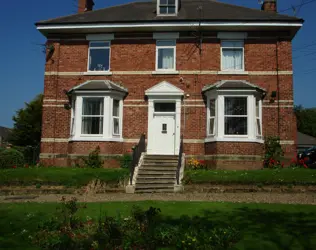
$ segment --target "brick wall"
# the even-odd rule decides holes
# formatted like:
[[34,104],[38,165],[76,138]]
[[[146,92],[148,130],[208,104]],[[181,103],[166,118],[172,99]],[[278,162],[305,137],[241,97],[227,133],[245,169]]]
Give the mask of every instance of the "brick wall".
[[[143,40],[113,40],[111,47],[111,71],[133,71],[134,74],[114,74],[110,76],[87,76],[80,73],[87,71],[88,48],[88,41],[73,41],[47,42],[55,46],[55,52],[46,65],[45,88],[44,92],[45,100],[53,100],[49,102],[44,102],[43,113],[43,127],[42,138],[54,138],[67,139],[70,135],[70,112],[62,107],[65,102],[55,101],[68,99],[63,92],[88,80],[103,79],[108,79],[121,84],[128,88],[129,93],[124,103],[123,128],[123,139],[138,139],[142,133],[147,133],[147,102],[144,95],[144,91],[162,81],[167,81],[183,90],[190,95],[190,107],[182,108],[182,132],[186,140],[198,140],[193,143],[185,143],[185,153],[189,155],[230,154],[262,155],[262,144],[242,143],[216,143],[216,146],[204,143],[206,132],[206,110],[201,93],[202,87],[220,80],[246,80],[261,87],[266,89],[268,93],[265,99],[263,111],[263,135],[275,135],[279,132],[282,141],[296,141],[296,123],[294,113],[291,107],[293,99],[293,78],[291,73],[282,73],[278,77],[275,73],[278,64],[279,71],[292,71],[292,49],[290,40],[279,42],[277,47],[275,40],[245,40],[245,71],[258,73],[246,75],[197,74],[161,75],[152,75],[151,71],[155,71],[155,41],[151,39]],[[202,45],[203,50],[201,57],[193,39],[182,39],[177,42],[177,71],[220,71],[220,41],[216,39],[205,39]],[[87,154],[99,144],[102,154],[124,154],[136,143],[116,142],[71,142],[47,142],[42,141],[42,153],[62,155]],[[278,109],[278,102],[269,103],[271,92],[276,90],[279,82],[279,98],[283,101]],[[295,145],[283,145],[286,153],[292,155],[295,150]],[[62,160],[42,159],[53,164],[65,164]],[[53,72],[67,72],[72,74],[66,75],[48,75]],[[278,47],[278,62],[275,54]]]

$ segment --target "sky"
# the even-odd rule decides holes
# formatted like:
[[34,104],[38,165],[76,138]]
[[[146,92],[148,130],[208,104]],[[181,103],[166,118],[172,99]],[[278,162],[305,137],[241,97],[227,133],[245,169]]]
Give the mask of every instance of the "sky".
[[[44,73],[45,57],[41,44],[45,44],[45,37],[37,31],[34,23],[38,21],[76,13],[77,9],[77,0],[24,0],[6,1],[2,0],[1,7],[2,12],[0,16],[0,73],[1,77],[0,90],[0,126],[11,127],[13,126],[12,118],[17,110],[24,107],[24,103],[30,101],[38,94],[43,92],[44,82]],[[295,100],[295,105],[302,105],[305,107],[316,107],[316,34],[315,30],[316,18],[316,1],[308,0],[278,0],[278,7],[282,14],[294,15],[293,9],[282,11],[307,2],[295,14],[305,20],[305,24],[293,41],[294,88]],[[259,0],[217,0],[219,1],[243,6],[247,7],[260,9]],[[95,9],[131,2],[134,0],[95,0]]]

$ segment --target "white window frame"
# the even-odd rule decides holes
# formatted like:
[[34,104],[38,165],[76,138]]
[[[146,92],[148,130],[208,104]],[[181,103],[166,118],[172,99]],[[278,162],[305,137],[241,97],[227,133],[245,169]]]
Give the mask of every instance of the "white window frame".
[[[263,134],[262,127],[262,100],[256,99],[255,102],[256,102],[255,113],[255,118],[256,116],[255,122],[256,132],[257,138],[261,139],[262,138],[262,132]],[[259,110],[259,116],[257,116],[257,110],[256,112],[257,107],[257,103],[258,104]],[[258,119],[259,121],[260,131],[261,133],[259,133],[258,128]]]
[[[219,141],[230,142],[254,142],[263,143],[262,136],[257,136],[257,128],[256,123],[257,119],[256,114],[256,101],[258,97],[256,91],[251,90],[247,91],[237,90],[213,90],[206,93],[207,101],[207,111],[206,132],[207,136],[205,142]],[[247,135],[225,135],[225,97],[247,97]],[[214,134],[210,134],[209,128],[210,124],[210,100],[215,98],[215,125]],[[262,101],[259,97],[259,106],[261,130],[263,134],[262,125]]]
[[[248,95],[237,95],[239,96],[233,95],[223,95],[224,99],[224,115],[223,113],[224,121],[223,123],[224,127],[224,137],[248,137],[249,133],[249,100]],[[237,117],[247,118],[247,134],[243,135],[236,135],[226,134],[225,131],[225,118],[228,117],[234,117],[239,118]],[[246,98],[247,102],[246,107],[247,105],[247,115],[226,115],[225,112],[225,99],[228,98],[233,98],[236,97]]]
[[[111,71],[111,41],[106,41],[94,40],[96,41],[91,41],[89,42],[88,55],[87,72],[90,73],[107,73]],[[92,50],[96,50],[109,49],[109,69],[104,71],[96,71],[90,70],[90,52],[91,48]],[[91,47],[91,43],[109,43],[109,46]]]
[[[156,72],[176,72],[176,47],[177,43],[176,39],[158,39],[160,40],[156,40],[156,64],[155,68]],[[159,49],[173,49],[174,51],[173,56],[174,54],[174,62],[173,69],[160,69],[158,68],[159,58],[159,52],[158,54]],[[175,45],[171,46],[158,46],[158,42],[160,42],[161,41],[170,41],[175,43]]]
[[[208,101],[207,108],[208,106],[207,115],[207,135],[210,136],[215,136],[216,132],[217,124],[216,126],[217,120],[217,99],[213,97],[211,98],[209,98]],[[214,100],[215,106],[215,116],[211,116],[210,111],[211,106],[210,103],[213,99]],[[214,119],[214,122],[213,133],[210,133],[210,127],[211,119]]]
[[[71,127],[72,134],[70,134],[70,141],[117,141],[122,142],[123,140],[122,132],[123,134],[123,97],[119,95],[107,94],[104,95],[100,94],[80,94],[74,96],[75,101],[72,101],[76,104],[72,108],[71,117],[71,121],[74,121]],[[83,98],[104,98],[103,105],[104,105],[103,110],[103,134],[82,134],[82,122],[83,114],[82,116],[83,102]],[[113,113],[113,100],[119,100],[119,134],[114,134]]]
[[[81,131],[80,135],[86,137],[90,136],[93,137],[98,137],[103,134],[104,134],[104,128],[105,114],[105,109],[104,111],[105,105],[104,103],[105,99],[101,97],[92,96],[88,97],[82,97],[82,103],[81,108],[82,106],[81,113],[81,126],[80,124]],[[85,118],[86,117],[96,117],[103,118],[103,124],[102,122],[103,127],[102,130],[103,132],[100,134],[83,134],[82,131],[83,118]],[[84,99],[95,99],[93,98],[98,99],[103,99],[103,114],[99,115],[84,115],[83,112],[83,105]]]
[[175,13],[169,13],[171,14],[165,13],[160,13],[160,6],[163,6],[168,7],[172,5],[164,5],[160,4],[160,1],[162,0],[157,0],[157,15],[160,16],[176,16],[178,13],[179,0],[175,0]]
[[[123,104],[122,100],[121,100],[117,98],[113,98],[112,101],[112,135],[115,136],[120,136],[121,134],[122,118],[122,104]],[[114,116],[113,114],[114,108],[114,101],[118,101],[119,103],[119,107],[118,116]],[[115,128],[114,124],[114,120],[117,119],[118,119],[119,123],[118,122],[119,126],[119,133],[117,134],[115,133],[114,126]]]
[[[244,72],[245,70],[245,61],[244,44],[244,40],[232,40],[224,39],[226,40],[221,40],[221,71],[224,72]],[[223,50],[225,50],[226,49],[242,49],[242,58],[243,62],[242,65],[242,69],[224,69],[223,64]],[[243,46],[241,47],[223,47],[223,42],[227,42],[225,41],[232,42],[242,42]]]

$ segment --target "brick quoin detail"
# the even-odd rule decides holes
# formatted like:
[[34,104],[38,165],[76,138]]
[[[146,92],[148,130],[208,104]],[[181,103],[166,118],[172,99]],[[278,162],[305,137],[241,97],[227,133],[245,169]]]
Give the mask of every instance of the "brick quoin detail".
[[[212,84],[220,80],[246,80],[267,90],[266,101],[270,101],[271,92],[279,89],[278,96],[280,100],[293,100],[293,78],[291,74],[252,75],[183,74],[175,75],[161,75],[141,74],[137,75],[115,74],[111,76],[90,76],[77,74],[67,76],[45,75],[44,99],[63,100],[67,99],[64,91],[90,80],[111,80],[128,88],[129,93],[124,102],[123,121],[123,138],[132,139],[138,139],[143,132],[147,134],[148,108],[141,106],[124,106],[128,105],[146,105],[145,90],[163,81],[169,82],[182,90],[191,97],[186,100],[195,100],[199,102],[190,102],[190,107],[182,107],[181,116],[181,131],[184,135],[184,139],[204,140],[206,136],[206,107],[200,107],[204,104],[201,90],[205,85]],[[255,40],[247,39],[245,43],[245,71],[269,71],[276,72],[278,64],[278,71],[292,71],[292,48],[291,41],[278,41],[266,39]],[[155,70],[156,41],[151,39],[134,40],[112,40],[111,45],[111,71],[146,71],[150,72]],[[201,57],[193,39],[179,39],[176,44],[176,69],[180,71],[220,71],[220,39],[204,39],[202,45],[203,51]],[[46,65],[46,72],[87,72],[89,41],[79,41],[61,40],[57,42],[48,40],[47,44],[54,44],[55,52]],[[281,104],[279,109],[275,107],[278,103],[264,102],[263,115],[263,135],[277,135],[279,130],[281,140],[292,141],[296,144],[296,120],[292,107],[283,107],[292,103]],[[71,155],[82,154],[86,155],[98,145],[101,149],[101,154],[108,154],[121,155],[128,152],[135,143],[115,142],[43,142],[41,146],[41,154],[50,154]],[[263,145],[258,143],[247,143],[217,142],[215,143],[185,143],[184,150],[186,154],[199,156],[208,155],[263,155]],[[70,137],[70,122],[71,112],[61,107],[43,105],[43,125],[42,138],[55,138],[66,139]],[[65,157],[53,159],[41,159],[46,165],[65,166],[70,165],[74,162]],[[282,145],[287,155],[294,155],[296,150],[294,145]],[[64,105],[62,101],[43,104]],[[222,162],[224,167],[232,165],[230,161]],[[143,101],[140,102],[128,102],[135,99]],[[276,59],[276,49],[278,49],[278,63]]]

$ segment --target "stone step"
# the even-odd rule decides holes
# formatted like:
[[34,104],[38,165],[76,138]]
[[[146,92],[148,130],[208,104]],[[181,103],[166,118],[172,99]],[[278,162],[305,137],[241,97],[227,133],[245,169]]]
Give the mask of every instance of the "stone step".
[[169,184],[174,185],[176,181],[176,180],[172,178],[166,179],[148,179],[150,180],[146,179],[139,179],[137,178],[136,182],[136,186],[140,184]]
[[172,177],[174,176],[168,176],[170,175],[157,177],[156,175],[141,175],[137,177],[137,180],[146,180],[148,181],[157,180],[155,179],[160,180],[174,180],[174,181],[176,180],[176,176]]
[[145,189],[163,189],[174,188],[174,184],[170,184],[158,183],[148,183],[146,184],[136,184],[136,190]]
[[176,155],[177,156],[173,155],[147,155],[143,158],[146,160],[147,159],[153,159],[157,160],[155,159],[162,160],[178,160],[178,156]]
[[147,170],[149,171],[154,170],[169,171],[176,171],[177,169],[177,167],[167,166],[162,166],[156,165],[158,166],[150,165],[143,165],[139,168],[139,172],[141,170]]
[[173,164],[177,165],[178,164],[178,160],[169,160],[161,159],[163,160],[159,159],[144,159],[143,163],[146,164]]
[[169,188],[167,189],[145,189],[137,190],[136,188],[135,193],[172,193],[174,192],[174,188]]
[[147,175],[164,176],[176,176],[176,171],[168,171],[156,170],[158,171],[152,170],[145,170],[139,169],[138,175]]

